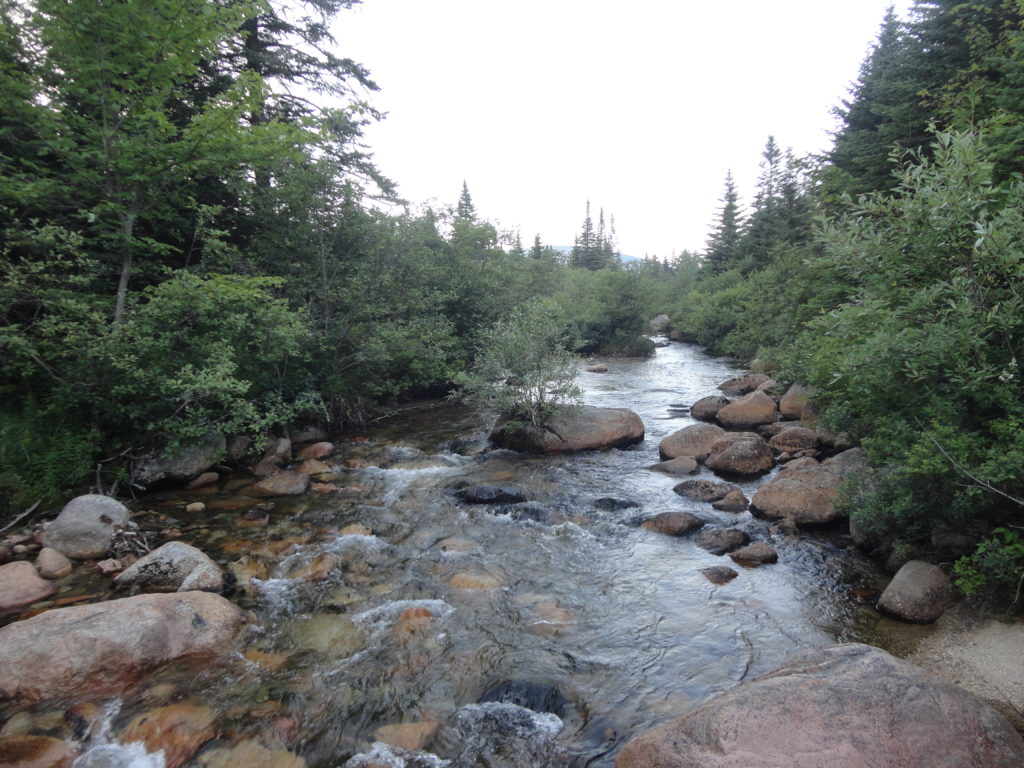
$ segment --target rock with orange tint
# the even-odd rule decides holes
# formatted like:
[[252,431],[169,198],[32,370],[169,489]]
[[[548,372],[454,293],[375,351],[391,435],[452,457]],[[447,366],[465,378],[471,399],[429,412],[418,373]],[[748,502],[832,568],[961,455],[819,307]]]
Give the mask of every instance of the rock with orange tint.
[[51,582],[41,577],[37,572],[35,567],[29,561],[16,561],[0,566],[0,611],[10,610],[35,603],[50,596],[56,592],[56,586]]
[[377,729],[374,734],[374,740],[402,749],[413,751],[423,750],[440,725],[438,722],[427,720],[416,722],[406,723],[383,726]]
[[252,740],[246,740],[229,747],[222,747],[205,752],[195,762],[203,768],[306,768],[306,762],[300,757],[288,751],[269,749]]
[[340,556],[332,552],[325,552],[316,556],[307,564],[294,568],[289,572],[288,577],[292,579],[302,579],[310,581],[318,581],[327,578],[333,570],[341,566],[342,561]]
[[[392,635],[398,643],[406,644],[429,631],[433,621],[433,613],[427,608],[423,606],[416,606],[406,610],[400,614],[392,628]],[[400,743],[395,746],[402,746]]]
[[265,478],[259,482],[245,489],[244,494],[251,497],[262,498],[295,495],[301,495],[308,490],[310,483],[309,476],[298,472],[288,471],[283,471]]
[[201,746],[215,736],[213,725],[215,718],[213,711],[208,707],[196,703],[178,702],[136,716],[126,727],[119,737],[121,743],[143,742],[148,752],[164,751],[166,768],[175,768],[191,758]]
[[452,577],[449,581],[449,585],[455,589],[472,590],[486,590],[498,588],[502,586],[502,582],[491,574],[484,572],[461,572]]
[[0,768],[69,768],[75,756],[75,750],[71,744],[57,739],[36,735],[0,736]]
[[35,562],[35,566],[40,576],[46,579],[54,579],[61,578],[71,573],[72,569],[72,564],[70,560],[55,549],[44,547],[38,554]]
[[313,482],[310,487],[310,491],[316,493],[330,493],[338,490],[338,486],[336,484],[329,482]]
[[122,693],[157,668],[183,658],[216,656],[230,652],[239,633],[249,621],[249,615],[221,596],[207,592],[197,591],[165,594],[149,594],[52,610],[0,628],[0,697],[31,703],[84,691],[95,696]]
[[346,526],[339,531],[339,535],[344,536],[356,535],[361,536],[372,536],[373,534],[372,530],[363,524],[359,523],[353,523]]
[[244,658],[262,668],[272,671],[279,669],[286,663],[291,656],[286,653],[276,653],[266,652],[255,649],[250,649],[243,654]]
[[334,452],[335,448],[334,443],[323,441],[307,446],[298,452],[297,458],[301,460],[317,460],[329,456]]
[[330,465],[316,459],[306,459],[297,468],[298,472],[308,475],[317,475],[325,473],[329,473],[331,469]]

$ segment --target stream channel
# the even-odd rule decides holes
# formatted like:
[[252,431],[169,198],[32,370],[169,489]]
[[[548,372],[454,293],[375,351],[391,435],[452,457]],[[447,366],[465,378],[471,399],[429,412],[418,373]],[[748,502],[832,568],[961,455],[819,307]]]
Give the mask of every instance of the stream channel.
[[[269,509],[235,494],[246,481],[237,476],[201,493],[176,491],[147,496],[133,506],[154,547],[173,536],[195,545],[235,572],[239,583],[230,598],[255,614],[255,628],[242,653],[203,669],[166,668],[119,702],[106,701],[112,733],[137,713],[183,698],[201,701],[215,710],[221,743],[248,738],[301,756],[310,768],[338,768],[354,755],[372,751],[378,762],[358,757],[351,765],[405,765],[370,745],[381,726],[408,723],[428,751],[459,766],[613,766],[616,752],[633,736],[777,665],[798,650],[849,641],[874,643],[900,655],[915,632],[880,617],[871,605],[884,578],[837,532],[791,533],[749,515],[721,512],[672,492],[680,478],[651,471],[662,437],[694,422],[683,410],[740,372],[688,345],[670,343],[649,359],[607,359],[608,373],[581,373],[584,400],[590,405],[631,408],[644,420],[647,439],[631,449],[537,458],[507,451],[465,451],[483,440],[486,425],[466,410],[442,403],[422,404],[360,432],[335,437],[338,491],[275,500]],[[690,540],[643,531],[637,521],[665,510],[690,510],[715,527],[737,527],[777,548],[779,563],[747,569],[700,549]],[[454,487],[498,483],[521,488],[531,503],[517,507],[463,504],[451,494]],[[61,603],[113,597],[104,578],[93,576],[61,590]],[[478,701],[502,696],[502,691],[542,700],[559,718]],[[716,587],[700,571],[711,565],[732,565],[740,576]],[[206,513],[186,516],[183,505],[196,499],[207,502]],[[749,498],[765,479],[739,484]],[[446,764],[426,756],[408,765]]]

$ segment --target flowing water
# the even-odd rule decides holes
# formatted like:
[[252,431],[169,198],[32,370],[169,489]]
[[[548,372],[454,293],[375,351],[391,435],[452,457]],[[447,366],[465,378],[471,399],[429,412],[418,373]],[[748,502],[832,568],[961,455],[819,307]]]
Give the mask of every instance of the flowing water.
[[[607,359],[608,374],[581,373],[586,403],[636,410],[646,424],[646,440],[632,449],[540,458],[505,451],[473,452],[486,432],[473,413],[441,403],[421,405],[358,434],[337,437],[338,491],[276,501],[267,509],[236,495],[240,477],[198,496],[155,496],[144,500],[138,517],[156,542],[177,535],[230,566],[240,580],[232,598],[254,613],[257,624],[243,655],[203,670],[166,669],[117,705],[116,722],[164,702],[192,697],[214,706],[222,738],[252,738],[296,752],[311,768],[403,763],[372,742],[379,727],[405,723],[429,735],[425,749],[460,766],[608,766],[628,738],[778,664],[796,650],[843,641],[875,641],[880,621],[864,599],[876,588],[875,573],[838,534],[813,536],[785,532],[746,514],[720,512],[672,493],[679,479],[649,470],[662,437],[693,422],[683,409],[738,372],[686,345],[672,344],[646,360]],[[637,521],[664,510],[690,510],[713,526],[736,527],[777,547],[779,563],[746,570],[726,585],[714,586],[700,569],[732,562],[699,549],[691,540],[642,531]],[[456,488],[485,483],[515,486],[531,501],[517,506],[463,504],[453,493]],[[65,589],[62,600],[88,599],[102,587],[96,580]],[[183,502],[203,498],[211,509],[197,517],[184,514]],[[444,764],[425,755],[407,765]],[[741,484],[749,497],[761,481]],[[548,711],[532,713],[507,701]]]

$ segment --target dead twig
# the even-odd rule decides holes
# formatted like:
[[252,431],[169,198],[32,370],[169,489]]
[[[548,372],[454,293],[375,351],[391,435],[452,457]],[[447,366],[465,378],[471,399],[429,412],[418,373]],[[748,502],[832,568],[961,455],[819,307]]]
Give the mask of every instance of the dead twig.
[[40,498],[25,511],[10,521],[7,525],[0,529],[0,533],[5,532],[29,516],[40,506],[42,499]]

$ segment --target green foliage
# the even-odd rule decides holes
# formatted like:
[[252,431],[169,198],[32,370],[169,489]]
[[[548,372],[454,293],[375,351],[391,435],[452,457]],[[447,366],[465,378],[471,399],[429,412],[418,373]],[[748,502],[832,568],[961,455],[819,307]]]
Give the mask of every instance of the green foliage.
[[557,312],[547,302],[534,302],[523,309],[513,312],[510,317],[497,323],[482,334],[476,358],[470,369],[456,377],[458,399],[474,407],[493,412],[511,420],[509,424],[514,427],[524,422],[541,424],[555,405],[578,402],[580,392],[574,383],[578,370],[577,358],[566,348],[565,330],[559,321]]
[[981,542],[975,552],[958,560],[955,565],[955,571],[957,575],[957,585],[966,595],[974,595],[982,590],[1005,589],[1014,591],[1014,604],[1020,600],[1021,586],[1024,581],[1024,535],[1018,530],[1014,530],[1004,527],[999,527],[993,530],[993,535]]

